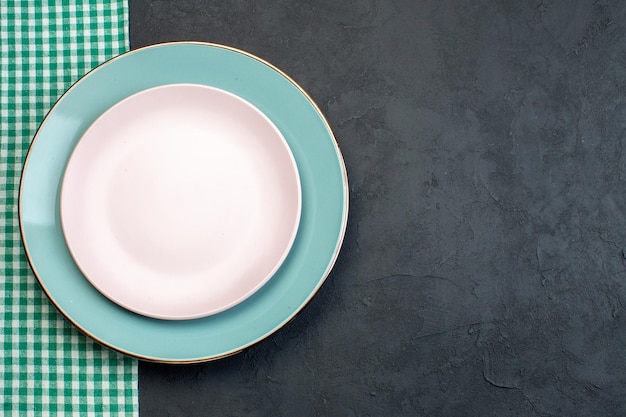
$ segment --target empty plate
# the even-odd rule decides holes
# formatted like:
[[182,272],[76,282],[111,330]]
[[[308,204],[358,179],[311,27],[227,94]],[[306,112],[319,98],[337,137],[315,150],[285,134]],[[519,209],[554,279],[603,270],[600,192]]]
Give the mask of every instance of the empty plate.
[[282,134],[262,112],[242,98],[221,89],[196,84],[172,84],[144,90],[118,103],[102,114],[83,135],[71,155],[63,178],[60,201],[62,227],[70,253],[85,276],[101,293],[128,310],[154,318],[177,320],[203,317],[223,311],[243,301],[267,282],[278,269],[290,250],[297,232],[301,209],[301,187],[295,160]]
[[[271,64],[244,51],[221,45],[193,42],[177,42],[155,45],[134,50],[113,59],[93,70],[68,89],[49,112],[39,128],[26,157],[21,181],[18,209],[21,233],[27,258],[42,289],[61,314],[71,323],[94,340],[112,349],[144,360],[179,364],[213,360],[236,353],[274,334],[299,313],[314,297],[325,281],[338,258],[348,219],[348,180],[341,152],[326,119],[310,97],[290,78]],[[294,244],[278,270],[263,286],[244,301],[220,313],[189,320],[161,320],[135,313],[113,302],[94,287],[77,267],[68,249],[59,216],[59,197],[65,168],[75,148],[89,127],[115,104],[137,93],[153,88],[173,84],[193,84],[214,87],[234,94],[255,106],[277,126],[287,142],[297,164],[302,195],[302,211]]]

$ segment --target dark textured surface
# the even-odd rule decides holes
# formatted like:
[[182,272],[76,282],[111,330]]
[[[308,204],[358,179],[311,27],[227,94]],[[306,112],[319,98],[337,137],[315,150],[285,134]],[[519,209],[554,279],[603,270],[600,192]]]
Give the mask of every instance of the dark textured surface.
[[329,119],[344,154],[350,178],[351,212],[345,243],[337,265],[321,292],[293,322],[269,339],[236,356],[213,363],[189,366],[140,365],[140,403],[142,416],[617,416],[626,415],[626,325],[623,299],[626,295],[626,157],[624,149],[626,126],[626,7],[618,1],[335,1],[130,1],[131,44],[133,48],[162,41],[192,39],[228,44],[257,54],[286,71],[312,95]]

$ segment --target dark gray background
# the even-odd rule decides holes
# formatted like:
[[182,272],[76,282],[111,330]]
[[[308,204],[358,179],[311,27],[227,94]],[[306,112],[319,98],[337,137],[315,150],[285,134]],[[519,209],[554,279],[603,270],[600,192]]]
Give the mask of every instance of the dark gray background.
[[179,366],[140,363],[140,415],[146,416],[626,416],[626,326],[623,300],[626,295],[626,157],[624,150],[626,126],[626,7],[620,1],[468,1],[456,0],[184,1],[130,0],[131,47],[173,40],[202,40],[230,45],[260,56],[287,72],[311,94],[328,118],[345,157],[350,183],[350,220],[339,262],[318,295],[296,319],[270,338],[236,356],[203,365]]

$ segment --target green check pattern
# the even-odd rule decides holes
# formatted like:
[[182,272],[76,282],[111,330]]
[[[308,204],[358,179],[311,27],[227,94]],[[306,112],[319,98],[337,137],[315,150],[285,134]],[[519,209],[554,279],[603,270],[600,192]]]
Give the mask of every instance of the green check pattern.
[[76,80],[98,64],[128,49],[128,13],[126,0],[70,0],[62,1],[0,0],[0,271],[2,278],[0,287],[0,416],[138,416],[137,361],[107,349],[87,338],[67,322],[48,301],[31,272],[21,244],[17,208],[20,174],[27,150],[39,124],[58,97]]

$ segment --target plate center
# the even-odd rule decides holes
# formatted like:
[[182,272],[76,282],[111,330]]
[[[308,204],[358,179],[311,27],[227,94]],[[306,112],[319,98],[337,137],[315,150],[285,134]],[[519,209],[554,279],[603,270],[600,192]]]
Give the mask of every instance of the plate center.
[[249,154],[239,151],[240,141],[224,131],[230,129],[217,123],[209,123],[205,126],[196,126],[193,120],[187,120],[181,129],[165,120],[147,117],[142,124],[153,126],[154,136],[142,135],[141,131],[131,132],[133,139],[124,156],[108,167],[111,172],[106,175],[110,180],[106,200],[108,220],[121,246],[130,254],[148,267],[161,272],[189,273],[210,269],[227,260],[228,256],[246,256],[238,251],[245,248],[240,243],[250,241],[255,214],[251,209],[259,204],[259,192],[264,186],[255,173]]

